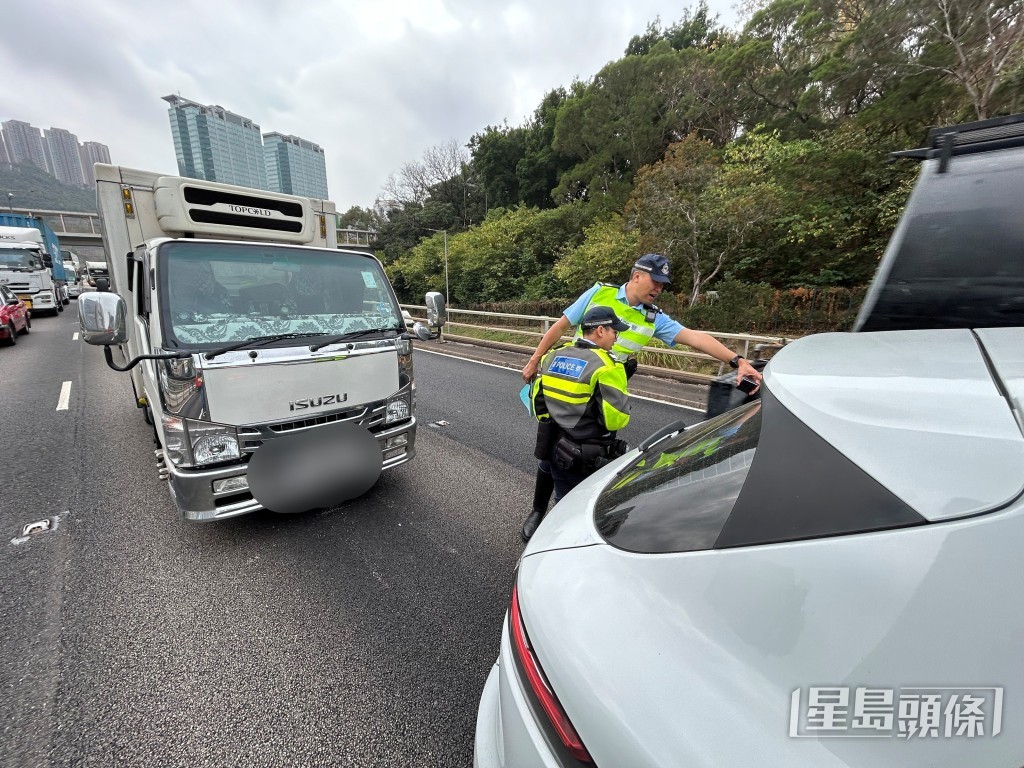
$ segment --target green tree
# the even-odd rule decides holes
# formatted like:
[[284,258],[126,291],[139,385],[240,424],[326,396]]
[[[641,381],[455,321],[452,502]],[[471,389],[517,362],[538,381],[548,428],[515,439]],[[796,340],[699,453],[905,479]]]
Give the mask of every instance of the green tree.
[[638,253],[638,232],[626,230],[623,217],[618,213],[596,221],[585,229],[583,242],[565,253],[554,266],[554,276],[568,289],[568,295],[576,295],[591,287],[596,281],[612,283],[622,282]]
[[555,128],[554,147],[561,152],[580,158],[579,162],[562,176],[554,193],[557,200],[605,197],[612,209],[620,207],[628,197],[633,177],[640,168],[659,159],[672,141],[679,138],[676,105],[685,87],[679,53],[664,41],[660,41],[644,56],[628,56],[607,65],[574,97],[566,101],[559,111]]
[[758,224],[769,215],[776,190],[745,168],[724,168],[721,153],[709,142],[693,134],[682,141],[671,145],[663,160],[643,169],[637,176],[636,183],[626,211],[629,224],[639,231],[641,249],[664,253],[677,267],[681,262],[689,271],[688,285],[691,304],[697,304],[706,285],[717,277],[736,259],[747,238]]

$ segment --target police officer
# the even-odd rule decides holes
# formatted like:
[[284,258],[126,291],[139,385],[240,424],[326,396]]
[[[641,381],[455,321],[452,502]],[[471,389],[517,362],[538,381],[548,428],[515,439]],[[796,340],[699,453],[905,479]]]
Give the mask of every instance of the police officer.
[[686,328],[659,309],[654,303],[666,285],[670,283],[668,259],[660,254],[646,254],[638,259],[633,266],[628,282],[620,286],[597,283],[577,299],[543,336],[536,350],[522,371],[523,379],[529,382],[536,373],[541,358],[573,326],[578,326],[582,317],[589,308],[596,305],[610,307],[629,328],[622,332],[612,350],[615,357],[625,363],[628,374],[636,370],[636,353],[654,337],[671,347],[681,343],[730,364],[737,372],[737,385],[744,376],[754,379],[760,385],[761,375],[750,363],[713,337],[706,333]]
[[615,437],[616,431],[626,426],[630,419],[625,368],[609,353],[620,333],[630,329],[609,306],[595,305],[586,312],[580,322],[581,336],[572,344],[552,350],[541,361],[540,374],[533,383],[531,393],[535,412],[540,422],[536,455],[541,461],[538,474],[534,508],[522,526],[522,535],[525,541],[531,537],[546,512],[548,495],[546,487],[552,480],[556,502],[596,469],[625,452],[626,445]]

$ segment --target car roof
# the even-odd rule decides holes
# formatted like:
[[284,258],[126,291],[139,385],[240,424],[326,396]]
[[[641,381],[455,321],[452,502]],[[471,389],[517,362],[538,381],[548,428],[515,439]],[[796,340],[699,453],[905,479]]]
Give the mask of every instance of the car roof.
[[1021,418],[1024,402],[1024,328],[1003,328],[974,331],[967,329],[938,329],[846,334],[823,334],[805,337],[777,353],[765,371],[765,385],[787,409],[868,474],[928,520],[943,520],[991,511],[1009,503],[1024,491],[1024,437]]

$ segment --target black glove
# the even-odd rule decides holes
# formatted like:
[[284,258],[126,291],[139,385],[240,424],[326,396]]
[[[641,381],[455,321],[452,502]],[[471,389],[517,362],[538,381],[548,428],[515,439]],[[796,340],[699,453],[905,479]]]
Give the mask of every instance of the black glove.
[[627,381],[636,371],[638,366],[638,362],[636,358],[628,358],[623,365],[624,365]]

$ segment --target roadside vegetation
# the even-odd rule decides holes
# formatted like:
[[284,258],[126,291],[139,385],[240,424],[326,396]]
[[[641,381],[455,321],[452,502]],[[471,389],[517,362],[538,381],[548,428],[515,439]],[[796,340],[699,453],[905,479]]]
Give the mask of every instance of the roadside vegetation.
[[637,253],[656,251],[669,255],[673,268],[673,294],[663,302],[677,317],[696,327],[755,333],[797,333],[848,328],[909,193],[918,169],[912,161],[887,162],[890,151],[922,146],[929,127],[1019,112],[1024,106],[1024,0],[784,0],[754,1],[740,31],[723,27],[702,2],[668,26],[656,19],[627,45],[624,55],[588,79],[551,90],[523,125],[486,126],[463,147],[454,140],[428,150],[422,160],[396,170],[372,209],[352,208],[341,224],[378,230],[379,254],[403,301],[420,303],[424,292],[445,286],[445,230],[451,305],[546,315],[598,280],[620,283]]

